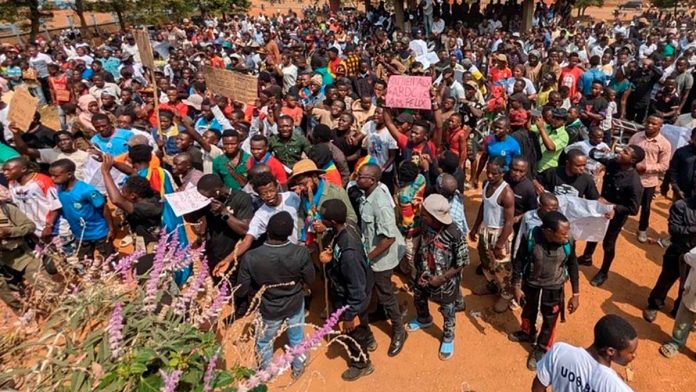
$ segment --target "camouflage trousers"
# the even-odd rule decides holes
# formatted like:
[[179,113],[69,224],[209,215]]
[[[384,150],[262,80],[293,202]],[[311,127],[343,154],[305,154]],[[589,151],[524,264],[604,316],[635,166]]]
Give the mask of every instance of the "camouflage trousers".
[[506,240],[504,248],[504,254],[502,258],[496,258],[493,251],[502,229],[498,229],[483,227],[479,228],[478,252],[484,275],[487,281],[495,283],[501,296],[506,299],[513,299],[511,283],[512,267],[511,257],[512,235]]
[[[30,287],[35,283],[35,275],[43,270],[41,262],[37,259],[33,257],[23,249],[21,248],[11,251],[2,251],[0,257],[0,263],[4,269],[5,273],[21,277]],[[14,294],[15,291],[8,281],[12,279],[4,274],[0,276],[0,299],[6,303],[14,312],[21,308],[21,303]],[[21,266],[20,270],[15,269],[19,266]]]

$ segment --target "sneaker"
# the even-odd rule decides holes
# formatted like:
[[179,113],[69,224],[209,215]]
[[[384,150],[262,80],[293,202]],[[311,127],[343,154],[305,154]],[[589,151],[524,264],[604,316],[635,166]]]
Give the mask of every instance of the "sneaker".
[[657,310],[653,309],[644,309],[642,313],[643,319],[651,323],[656,319],[657,314]]
[[497,286],[496,286],[494,282],[488,282],[486,283],[481,285],[474,288],[472,292],[473,294],[478,296],[489,295],[497,294],[498,292]]
[[546,352],[538,348],[535,348],[530,354],[527,361],[527,368],[532,371],[536,371],[537,363],[541,360],[545,353]]
[[513,342],[526,343],[533,343],[534,341],[533,337],[532,336],[521,330],[508,334],[508,339]]
[[646,243],[648,239],[647,232],[645,231],[638,231],[637,240],[641,243]]
[[374,371],[374,366],[370,363],[364,367],[360,368],[353,366],[349,367],[347,370],[342,373],[341,378],[345,381],[354,381],[364,376],[371,375]]
[[510,303],[510,299],[502,298],[504,297],[499,297],[494,305],[494,311],[497,313],[502,313],[509,309]]
[[603,285],[606,281],[608,277],[606,273],[599,271],[594,277],[591,281],[590,284],[595,287],[599,287]]

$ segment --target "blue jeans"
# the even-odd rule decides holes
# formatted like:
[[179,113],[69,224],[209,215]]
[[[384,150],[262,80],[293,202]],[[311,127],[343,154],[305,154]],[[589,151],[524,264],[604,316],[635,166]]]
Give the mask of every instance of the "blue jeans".
[[[263,330],[258,334],[256,345],[256,350],[259,361],[259,367],[264,368],[268,365],[272,358],[273,352],[273,341],[279,329],[286,320],[289,327],[286,331],[290,347],[298,346],[304,337],[304,323],[305,319],[304,300],[301,307],[300,305],[297,313],[285,319],[275,320],[269,320],[263,319]],[[293,359],[292,366],[293,371],[297,372],[304,368],[305,356]]]

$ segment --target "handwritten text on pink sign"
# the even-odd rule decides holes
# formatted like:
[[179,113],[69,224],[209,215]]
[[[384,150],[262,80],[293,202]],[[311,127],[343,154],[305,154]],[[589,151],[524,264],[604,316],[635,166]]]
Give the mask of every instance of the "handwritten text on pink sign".
[[390,107],[431,110],[431,101],[429,92],[431,87],[432,82],[431,77],[394,75],[389,78],[386,99],[386,106]]

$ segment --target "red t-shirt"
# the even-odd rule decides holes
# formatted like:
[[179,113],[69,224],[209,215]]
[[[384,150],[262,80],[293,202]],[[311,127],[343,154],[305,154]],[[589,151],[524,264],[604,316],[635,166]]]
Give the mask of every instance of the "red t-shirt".
[[272,173],[277,180],[281,185],[287,185],[287,174],[285,170],[285,166],[274,156],[267,154],[266,158],[260,162],[256,162],[253,156],[248,158],[247,165],[247,169],[251,169],[254,165],[258,163],[262,163],[270,167]]
[[566,86],[570,89],[569,96],[571,98],[575,96],[578,90],[579,80],[583,73],[582,69],[578,67],[571,68],[569,67],[565,67],[561,69],[561,74],[559,80],[559,86]]
[[403,150],[409,148],[414,152],[418,153],[422,153],[426,145],[428,146],[430,153],[432,159],[436,159],[437,149],[432,141],[428,141],[417,146],[409,146],[409,142],[408,137],[404,134],[399,133],[397,143],[399,149]]

